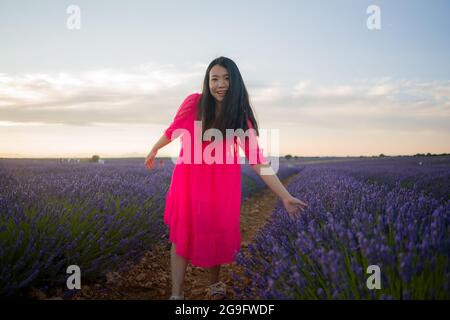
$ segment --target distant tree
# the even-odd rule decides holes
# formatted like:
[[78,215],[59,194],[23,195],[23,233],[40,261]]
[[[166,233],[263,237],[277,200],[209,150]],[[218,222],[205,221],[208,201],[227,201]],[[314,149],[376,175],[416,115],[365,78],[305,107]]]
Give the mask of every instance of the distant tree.
[[285,159],[291,159],[292,157],[293,156],[289,154],[285,156]]
[[91,162],[98,162],[100,158],[99,155],[93,155],[91,159]]
[[385,155],[381,153],[379,156],[380,157],[387,157]]

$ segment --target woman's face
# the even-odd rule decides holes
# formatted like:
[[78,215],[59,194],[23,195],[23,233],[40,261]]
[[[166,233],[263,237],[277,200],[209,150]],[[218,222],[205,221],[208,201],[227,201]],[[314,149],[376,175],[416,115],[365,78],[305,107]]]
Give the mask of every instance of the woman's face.
[[215,98],[216,102],[220,104],[223,100],[228,90],[229,86],[229,77],[227,69],[219,65],[214,65],[211,69],[209,75],[209,84],[211,95]]

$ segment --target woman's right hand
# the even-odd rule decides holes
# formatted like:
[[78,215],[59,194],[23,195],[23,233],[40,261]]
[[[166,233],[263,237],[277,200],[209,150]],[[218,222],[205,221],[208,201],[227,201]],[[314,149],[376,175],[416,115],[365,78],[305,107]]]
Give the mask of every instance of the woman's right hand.
[[146,168],[151,169],[154,167],[154,160],[157,154],[157,150],[154,150],[152,149],[146,158],[144,164]]

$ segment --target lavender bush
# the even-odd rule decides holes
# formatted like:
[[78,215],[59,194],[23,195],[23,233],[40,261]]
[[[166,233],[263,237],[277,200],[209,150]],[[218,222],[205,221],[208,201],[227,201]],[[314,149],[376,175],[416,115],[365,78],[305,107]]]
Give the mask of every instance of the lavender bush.
[[[237,287],[238,297],[245,298],[290,299],[448,299],[450,295],[449,281],[450,271],[450,201],[431,197],[413,184],[411,188],[404,188],[399,181],[393,184],[371,183],[364,179],[356,179],[339,165],[313,165],[307,167],[288,188],[291,193],[310,204],[308,209],[297,218],[290,217],[279,202],[267,226],[260,231],[255,240],[249,247],[250,254],[246,256],[241,252],[238,256],[238,264],[244,267],[246,276],[250,278],[254,286],[241,292]],[[365,282],[369,276],[366,272],[368,265],[378,265],[381,270],[381,289],[369,290]],[[362,173],[363,169],[353,162],[353,170]]]
[[162,239],[165,229],[160,218],[163,207],[163,198],[170,179],[170,165],[150,172],[135,163],[116,165],[79,164],[75,165],[58,165],[51,161],[10,161],[4,160],[0,170],[0,294],[6,295],[17,294],[22,289],[30,286],[53,285],[66,280],[66,267],[74,263],[81,267],[83,279],[88,280],[103,275],[113,268],[120,267],[121,262],[138,259],[144,250]]
[[439,200],[450,200],[450,157],[446,156],[420,156],[415,157],[388,157],[361,159],[339,162],[330,164],[326,163],[318,164],[313,165],[323,168],[335,168],[350,175],[359,179],[363,179],[369,182],[383,184],[393,186],[398,183],[403,187],[410,188],[415,188]]

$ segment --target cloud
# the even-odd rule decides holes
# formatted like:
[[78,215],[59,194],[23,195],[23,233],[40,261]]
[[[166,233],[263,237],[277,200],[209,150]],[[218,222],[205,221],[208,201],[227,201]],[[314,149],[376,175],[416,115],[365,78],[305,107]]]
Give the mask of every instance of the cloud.
[[199,87],[201,83],[195,83],[202,79],[204,70],[200,64],[190,68],[180,69],[172,65],[160,65],[148,64],[125,69],[108,69],[96,70],[80,73],[62,73],[48,74],[40,73],[12,76],[5,74],[0,74],[0,121],[61,123],[83,125],[88,125],[94,122],[137,123],[165,123],[170,120],[167,110],[175,112],[178,106],[183,100],[185,95]]
[[325,99],[340,97],[358,98],[363,97],[388,97],[395,93],[398,88],[398,83],[393,82],[387,78],[380,78],[382,79],[360,80],[349,84],[327,85],[316,85],[307,80],[298,82],[294,87],[292,94],[293,98],[311,97]]
[[284,88],[278,83],[273,83],[265,85],[259,85],[254,87],[250,86],[248,90],[252,89],[249,95],[252,103],[257,104],[270,104],[274,102],[278,101],[288,94],[288,88]]
[[311,81],[301,81],[295,85],[292,93],[292,97],[295,98],[313,96],[318,98],[321,97],[329,97],[329,98],[333,97],[352,96],[355,92],[355,88],[351,86],[347,85],[323,86],[313,86]]
[[301,80],[294,84],[288,97],[284,97],[277,101],[271,101],[273,108],[269,109],[265,108],[262,119],[268,122],[279,119],[280,123],[290,123],[298,128],[322,128],[328,130],[333,130],[387,132],[437,132],[449,135],[450,131],[448,125],[450,118],[450,81],[438,81],[424,82],[408,80],[394,80],[386,77],[378,79],[360,79],[350,83],[324,84],[314,83],[310,80]]
[[[197,64],[187,68],[170,65],[145,64],[128,68],[114,69],[102,69],[76,73],[39,73],[11,75],[0,73],[0,126],[53,125],[77,125],[90,126],[130,124],[153,124],[168,125],[186,94],[200,91],[206,64]],[[248,81],[247,86],[252,104],[259,119],[264,121],[263,125],[275,127],[290,124],[294,126],[344,130],[427,131],[437,131],[449,134],[448,123],[450,116],[450,81],[421,81],[406,79],[395,80],[388,77],[374,79],[361,79],[346,83],[320,84],[304,78],[287,86],[278,81],[267,83],[259,81]]]

